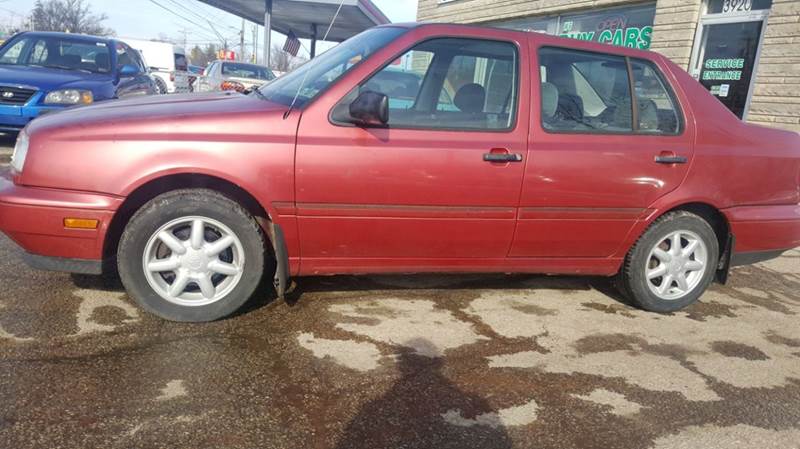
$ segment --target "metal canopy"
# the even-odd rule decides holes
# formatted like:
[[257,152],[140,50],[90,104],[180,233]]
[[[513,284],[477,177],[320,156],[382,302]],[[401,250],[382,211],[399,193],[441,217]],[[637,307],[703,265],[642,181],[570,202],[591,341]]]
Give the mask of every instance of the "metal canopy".
[[[323,37],[341,4],[341,9],[327,39],[329,41],[341,42],[375,25],[390,23],[389,19],[369,0],[199,0],[202,2],[258,24],[265,25],[265,28],[287,34],[291,31],[299,38],[311,39],[313,49],[316,40]],[[269,65],[269,31],[265,37],[265,57]]]

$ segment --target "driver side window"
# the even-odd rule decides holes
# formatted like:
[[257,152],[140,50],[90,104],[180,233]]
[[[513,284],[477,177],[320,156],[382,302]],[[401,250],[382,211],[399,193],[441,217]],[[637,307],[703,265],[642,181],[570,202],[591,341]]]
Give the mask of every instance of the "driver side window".
[[477,39],[440,38],[422,42],[364,82],[341,103],[349,103],[360,93],[371,91],[388,96],[389,128],[424,128],[478,130],[507,130],[513,127],[517,102],[518,58],[516,46],[510,43]]

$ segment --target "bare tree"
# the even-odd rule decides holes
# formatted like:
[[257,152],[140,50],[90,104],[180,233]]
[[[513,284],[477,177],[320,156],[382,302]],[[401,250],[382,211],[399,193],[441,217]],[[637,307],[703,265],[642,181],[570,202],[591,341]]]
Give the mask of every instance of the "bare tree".
[[37,0],[34,7],[31,17],[35,31],[54,31],[98,35],[102,36],[115,35],[114,31],[103,26],[102,22],[109,18],[104,14],[96,14],[92,13],[90,5],[83,0]]

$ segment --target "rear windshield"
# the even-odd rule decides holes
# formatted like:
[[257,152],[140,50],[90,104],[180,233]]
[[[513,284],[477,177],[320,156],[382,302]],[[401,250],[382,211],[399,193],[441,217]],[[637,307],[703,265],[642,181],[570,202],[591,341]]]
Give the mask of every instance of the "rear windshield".
[[234,77],[254,79],[265,80],[271,80],[275,78],[274,74],[265,67],[250,64],[234,63],[224,63],[222,67],[222,74],[225,75]]
[[4,45],[0,50],[0,64],[51,68],[55,69],[90,72],[95,73],[109,73],[111,69],[111,61],[109,48],[105,42],[73,39],[69,37],[51,36],[22,35]]
[[175,70],[180,71],[187,71],[188,69],[188,62],[186,56],[182,54],[175,53],[174,55],[175,65]]

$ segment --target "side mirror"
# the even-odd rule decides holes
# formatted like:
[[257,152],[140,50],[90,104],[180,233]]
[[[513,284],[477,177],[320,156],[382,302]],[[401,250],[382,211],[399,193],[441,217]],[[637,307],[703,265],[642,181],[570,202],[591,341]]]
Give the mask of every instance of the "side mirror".
[[349,111],[352,122],[358,126],[367,127],[381,127],[387,125],[389,120],[389,100],[388,96],[382,93],[371,91],[363,91],[358,96],[349,106]]
[[126,65],[128,64],[124,65],[120,68],[120,76],[125,77],[131,77],[139,74],[139,72],[140,72],[138,68],[132,65]]

